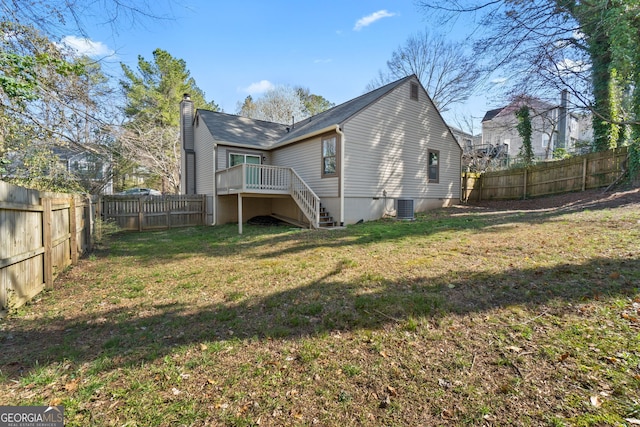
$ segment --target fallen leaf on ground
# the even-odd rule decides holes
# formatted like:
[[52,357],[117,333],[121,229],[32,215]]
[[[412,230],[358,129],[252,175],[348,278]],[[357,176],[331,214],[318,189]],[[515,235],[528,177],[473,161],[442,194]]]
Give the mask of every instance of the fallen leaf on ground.
[[442,412],[442,416],[445,418],[450,418],[448,419],[454,418],[454,416],[453,412],[448,409],[444,409]]
[[77,379],[66,383],[64,387],[66,391],[71,392],[73,392],[77,390],[78,388],[78,383],[79,381]]

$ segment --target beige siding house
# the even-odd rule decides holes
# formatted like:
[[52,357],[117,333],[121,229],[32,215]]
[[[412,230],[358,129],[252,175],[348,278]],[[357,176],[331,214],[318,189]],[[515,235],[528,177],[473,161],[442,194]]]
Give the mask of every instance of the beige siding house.
[[209,223],[247,222],[249,218],[260,215],[271,215],[312,227],[344,225],[396,215],[400,203],[403,218],[407,207],[413,213],[457,203],[460,196],[461,148],[415,75],[394,82],[319,114],[289,126],[204,110],[194,110],[188,97],[181,103],[183,148],[182,192],[186,193],[207,194],[209,198]]

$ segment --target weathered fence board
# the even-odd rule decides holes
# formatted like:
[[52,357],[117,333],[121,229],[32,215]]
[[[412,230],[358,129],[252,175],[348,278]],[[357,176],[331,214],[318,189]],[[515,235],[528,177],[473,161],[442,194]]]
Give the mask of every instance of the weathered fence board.
[[203,225],[206,213],[206,195],[166,195],[164,196],[102,196],[99,201],[101,218],[105,221],[113,221],[120,229],[130,231],[140,231],[199,225]]
[[36,295],[44,288],[52,286],[56,276],[68,266],[77,261],[79,255],[90,249],[92,239],[90,214],[91,210],[90,201],[86,196],[40,192],[23,188],[0,181],[0,310],[18,307]]
[[614,182],[624,170],[628,151],[626,147],[574,157],[568,159],[551,162],[547,162],[526,168],[487,172],[480,174],[463,173],[463,193],[461,197],[463,201],[497,200],[504,199],[520,199],[604,187]]

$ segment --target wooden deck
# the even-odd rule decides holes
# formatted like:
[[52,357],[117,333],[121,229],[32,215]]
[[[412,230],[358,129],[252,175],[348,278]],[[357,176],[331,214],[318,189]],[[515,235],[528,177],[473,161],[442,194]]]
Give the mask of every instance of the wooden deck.
[[[320,224],[320,199],[292,168],[266,165],[249,164],[245,163],[216,172],[216,186],[218,195],[224,195],[239,194],[239,201],[243,195],[256,195],[275,196],[290,195],[314,228],[318,228]],[[240,202],[237,209],[241,210]]]

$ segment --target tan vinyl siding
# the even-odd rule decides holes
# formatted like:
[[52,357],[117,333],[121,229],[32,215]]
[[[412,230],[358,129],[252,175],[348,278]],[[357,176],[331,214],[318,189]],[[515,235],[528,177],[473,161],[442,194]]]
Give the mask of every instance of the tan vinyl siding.
[[319,136],[308,140],[278,149],[272,152],[272,160],[274,165],[293,168],[296,172],[313,190],[320,198],[327,197],[338,197],[338,183],[339,178],[335,177],[325,178],[321,178],[322,166],[321,137]]
[[214,195],[215,173],[213,166],[214,162],[214,141],[204,125],[200,124],[194,128],[195,136],[196,170],[196,190],[197,194],[201,194]]
[[[405,197],[418,199],[425,198],[460,198],[460,162],[461,150],[433,105],[428,99],[425,92],[420,89],[419,102],[410,99],[409,81],[404,85],[399,87],[348,121],[343,130],[346,136],[345,150],[345,197],[382,197],[385,190],[389,198]],[[428,149],[440,151],[439,183],[428,183]]]

